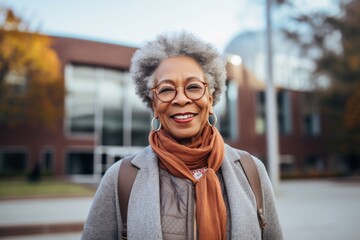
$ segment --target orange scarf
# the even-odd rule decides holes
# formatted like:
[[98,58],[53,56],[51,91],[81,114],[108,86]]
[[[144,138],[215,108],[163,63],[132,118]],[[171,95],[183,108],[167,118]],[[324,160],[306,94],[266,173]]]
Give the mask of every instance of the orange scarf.
[[[174,176],[189,179],[195,184],[196,198],[196,212],[199,240],[218,239],[222,240],[226,238],[226,209],[219,181],[216,173],[222,164],[224,153],[224,142],[220,134],[217,129],[206,124],[202,133],[190,146],[181,145],[175,140],[162,130],[157,132],[152,131],[149,136],[149,141],[152,148],[157,155],[160,161],[160,166],[168,171]],[[190,170],[198,169],[206,166],[209,168],[199,180],[195,178]]]

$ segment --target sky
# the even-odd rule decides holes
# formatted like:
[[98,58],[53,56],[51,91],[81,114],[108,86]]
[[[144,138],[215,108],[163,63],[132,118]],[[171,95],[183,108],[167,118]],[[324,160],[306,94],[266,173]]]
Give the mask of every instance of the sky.
[[[0,7],[10,7],[30,25],[31,29],[50,35],[79,38],[136,47],[140,47],[145,41],[153,39],[156,35],[168,31],[188,30],[201,38],[214,44],[220,51],[224,50],[231,40],[241,33],[250,30],[254,31],[263,30],[265,26],[265,0],[0,0]],[[301,8],[307,9],[318,8],[329,8],[329,2],[338,0],[296,0]],[[283,21],[281,17],[275,21],[279,22]]]
[[255,0],[80,0],[0,0],[0,7],[11,7],[19,15],[29,23],[32,29],[46,34],[87,39],[120,44],[137,47],[141,46],[145,41],[153,39],[156,35],[166,31],[188,30],[203,39],[213,43],[219,50],[223,50],[230,41],[241,32],[251,29],[261,29],[264,25],[264,7],[263,1]]

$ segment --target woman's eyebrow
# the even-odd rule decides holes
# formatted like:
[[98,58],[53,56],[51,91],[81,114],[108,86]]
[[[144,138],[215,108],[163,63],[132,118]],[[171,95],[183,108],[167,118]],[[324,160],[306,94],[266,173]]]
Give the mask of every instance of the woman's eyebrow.
[[191,76],[187,78],[186,79],[187,82],[194,80],[202,81],[199,77],[195,76]]
[[159,80],[158,84],[167,83],[169,83],[174,84],[174,80],[168,79],[164,79],[160,81]]

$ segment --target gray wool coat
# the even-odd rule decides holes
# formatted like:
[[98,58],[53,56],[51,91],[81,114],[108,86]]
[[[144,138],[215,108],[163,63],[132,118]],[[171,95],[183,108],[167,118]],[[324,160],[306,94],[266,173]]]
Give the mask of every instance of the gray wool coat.
[[[157,157],[149,145],[132,159],[132,164],[139,168],[137,176],[133,185],[128,207],[128,239],[133,240],[154,239],[162,239],[160,208],[159,190],[159,170]],[[235,162],[239,160],[239,150],[233,148],[225,144],[225,156],[221,168],[225,185],[227,190],[231,220],[231,239],[242,239],[246,240],[255,239],[261,239],[259,226],[256,213],[256,205],[255,198],[244,173],[239,164]],[[117,194],[117,183],[119,168],[121,160],[109,168],[104,176],[96,193],[88,216],[84,226],[82,239],[120,239],[121,224],[121,218]],[[260,176],[264,199],[265,215],[267,225],[264,232],[264,239],[274,240],[283,239],[282,232],[278,218],[273,190],[265,168],[261,161],[254,157]]]

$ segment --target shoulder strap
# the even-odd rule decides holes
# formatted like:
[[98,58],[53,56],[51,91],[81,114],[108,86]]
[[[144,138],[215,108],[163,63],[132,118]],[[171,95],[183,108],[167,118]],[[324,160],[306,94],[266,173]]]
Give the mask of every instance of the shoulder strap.
[[121,236],[122,234],[121,239],[127,239],[127,218],[128,204],[131,191],[137,172],[138,169],[131,164],[131,158],[126,158],[124,159],[123,159],[119,169],[118,180],[118,197],[121,215],[122,223]]
[[255,196],[257,207],[257,212],[259,224],[262,231],[262,233],[264,229],[266,224],[265,219],[263,205],[263,198],[262,191],[259,174],[257,168],[255,164],[255,162],[250,154],[246,152],[240,152],[240,163],[242,167],[250,185]]

